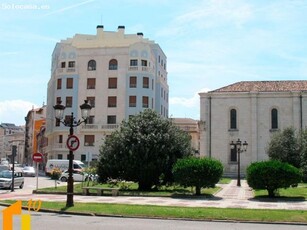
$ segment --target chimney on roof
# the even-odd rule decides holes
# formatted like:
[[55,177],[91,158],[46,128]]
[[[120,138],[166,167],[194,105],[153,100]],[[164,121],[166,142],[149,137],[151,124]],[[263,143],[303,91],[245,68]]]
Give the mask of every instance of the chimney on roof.
[[125,26],[118,26],[118,33],[122,35],[124,35],[125,30]]
[[102,38],[103,37],[103,33],[104,27],[103,25],[97,25],[96,29],[97,31],[97,36],[98,38]]
[[137,35],[140,39],[141,38],[143,37],[143,33],[142,32],[138,32]]

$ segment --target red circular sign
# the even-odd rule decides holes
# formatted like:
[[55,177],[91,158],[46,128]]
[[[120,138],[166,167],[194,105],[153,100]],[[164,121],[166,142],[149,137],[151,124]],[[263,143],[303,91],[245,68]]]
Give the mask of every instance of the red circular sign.
[[42,162],[43,160],[43,155],[40,153],[34,153],[32,157],[32,158],[34,162]]
[[68,138],[66,143],[69,150],[74,151],[78,149],[80,144],[80,142],[77,136],[73,135],[70,135]]

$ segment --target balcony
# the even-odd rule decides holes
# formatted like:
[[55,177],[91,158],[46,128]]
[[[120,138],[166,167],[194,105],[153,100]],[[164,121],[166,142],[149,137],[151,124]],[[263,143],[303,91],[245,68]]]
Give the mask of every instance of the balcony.
[[82,129],[95,130],[104,130],[117,129],[119,126],[119,124],[108,124],[104,125],[94,124],[87,124],[85,125],[84,126],[83,124]]
[[130,71],[138,71],[138,67],[136,66],[131,66],[127,69]]
[[45,148],[47,152],[59,150],[66,150],[68,149],[65,143],[49,143],[51,144],[47,144],[49,145],[45,147]]
[[75,73],[76,71],[76,69],[74,68],[57,68],[56,71],[57,74],[64,74]]
[[[144,66],[142,66],[141,68],[140,66],[140,71],[147,72],[153,72],[153,68]],[[139,71],[139,70],[138,66],[131,66],[127,68],[129,69],[127,70],[132,71]]]

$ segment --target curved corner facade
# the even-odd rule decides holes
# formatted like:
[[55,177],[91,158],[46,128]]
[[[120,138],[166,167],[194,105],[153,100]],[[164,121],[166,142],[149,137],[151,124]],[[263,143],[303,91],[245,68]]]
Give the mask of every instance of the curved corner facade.
[[74,159],[81,160],[86,162],[98,159],[99,149],[106,136],[116,129],[122,121],[148,108],[156,111],[164,117],[168,117],[168,105],[169,89],[167,81],[167,72],[166,68],[167,62],[166,56],[158,44],[143,37],[143,33],[131,34],[125,34],[125,26],[119,26],[116,32],[104,31],[103,26],[97,26],[97,35],[86,35],[76,34],[73,38],[69,38],[56,44],[52,56],[51,77],[48,84],[47,99],[47,130],[48,144],[47,151],[48,159],[67,159],[68,151],[66,144],[69,128],[55,121],[53,107],[59,100],[66,106],[65,115],[69,116],[72,112],[77,120],[81,119],[81,113],[79,106],[87,99],[92,106],[91,115],[87,125],[81,125],[75,128],[74,133],[80,140],[80,148],[74,152]]

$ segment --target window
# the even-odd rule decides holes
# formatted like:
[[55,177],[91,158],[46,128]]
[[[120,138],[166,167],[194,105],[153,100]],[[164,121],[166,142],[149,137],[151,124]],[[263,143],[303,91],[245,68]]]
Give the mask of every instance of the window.
[[81,161],[84,162],[86,161],[86,155],[85,154],[81,154]]
[[135,76],[131,76],[130,79],[130,88],[136,88],[137,86],[137,77]]
[[75,61],[69,61],[68,64],[68,68],[74,68],[75,66]]
[[147,67],[147,60],[141,60],[141,65]]
[[109,96],[108,99],[108,107],[116,107],[117,103],[117,99],[116,96]]
[[230,161],[233,162],[237,162],[237,148],[235,144],[233,147],[233,148],[230,149]]
[[95,136],[93,135],[85,135],[84,138],[84,146],[94,146],[95,138]]
[[58,139],[58,143],[63,143],[63,135],[61,135],[57,136],[60,137]]
[[88,102],[92,107],[93,109],[95,106],[95,97],[87,97]]
[[271,110],[271,129],[278,129],[278,110],[274,108],[274,109]]
[[57,97],[56,100],[57,105],[58,103],[61,104],[62,100],[61,102],[61,97]]
[[109,78],[109,83],[108,81],[109,86],[108,84],[109,89],[116,89],[117,87],[117,78]]
[[72,89],[73,87],[73,78],[67,78],[66,81],[66,88],[68,89]]
[[61,79],[57,79],[57,89],[61,89],[62,87],[62,79],[60,78]]
[[65,68],[66,64],[65,62],[61,62],[61,68]]
[[111,61],[110,59],[109,66],[109,70],[117,70],[118,68],[118,63],[116,59],[112,59]]
[[147,77],[143,77],[143,88],[149,88],[149,78]]
[[87,124],[94,124],[95,122],[95,117],[93,116],[89,116],[89,118],[87,120]]
[[135,96],[129,96],[129,107],[136,107],[136,103],[137,97]]
[[235,109],[231,109],[230,112],[230,129],[237,129],[237,111]]
[[148,108],[148,97],[147,96],[143,96],[142,99],[143,108]]
[[66,97],[66,107],[72,107],[72,97]]
[[111,115],[107,116],[107,124],[116,124],[116,116],[114,115]]
[[63,159],[63,155],[61,154],[56,155],[59,157],[56,159]]
[[88,71],[92,71],[96,70],[96,61],[94,60],[90,60],[88,63]]
[[138,60],[137,59],[134,59],[130,60],[130,66],[138,66]]
[[70,124],[71,120],[71,115],[66,115],[64,119],[64,122],[68,124]]
[[96,79],[94,78],[88,78],[87,81],[87,89],[95,89]]

